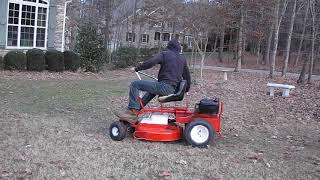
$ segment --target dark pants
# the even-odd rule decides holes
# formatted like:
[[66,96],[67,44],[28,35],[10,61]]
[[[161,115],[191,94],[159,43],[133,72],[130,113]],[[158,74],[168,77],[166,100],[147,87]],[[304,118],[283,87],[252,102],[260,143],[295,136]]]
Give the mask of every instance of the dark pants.
[[129,103],[128,108],[131,109],[139,110],[141,109],[140,104],[138,99],[139,95],[139,91],[143,91],[147,93],[142,98],[143,105],[145,105],[151,101],[156,95],[159,95],[163,96],[173,94],[175,93],[175,88],[171,85],[167,84],[163,82],[154,81],[142,80],[138,80],[140,81],[135,81],[131,83],[130,87],[129,98]]

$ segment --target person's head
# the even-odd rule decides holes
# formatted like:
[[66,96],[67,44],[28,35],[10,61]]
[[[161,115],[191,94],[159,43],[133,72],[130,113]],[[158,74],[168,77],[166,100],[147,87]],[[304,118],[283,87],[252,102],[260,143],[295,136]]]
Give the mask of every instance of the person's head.
[[168,42],[167,49],[177,52],[180,52],[181,50],[181,46],[177,39],[172,39],[172,40]]

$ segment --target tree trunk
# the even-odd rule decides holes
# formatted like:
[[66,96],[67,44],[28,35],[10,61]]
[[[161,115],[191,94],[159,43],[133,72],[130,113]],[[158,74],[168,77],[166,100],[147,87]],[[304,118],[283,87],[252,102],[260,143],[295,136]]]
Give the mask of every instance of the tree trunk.
[[316,14],[315,5],[316,7],[315,1],[311,1],[313,2],[310,5],[310,6],[312,17],[312,41],[311,54],[311,58],[309,66],[308,80],[307,83],[311,83],[312,76],[313,72],[314,63],[315,53],[315,49],[316,33],[317,33],[316,30]]
[[310,53],[309,56],[306,58],[305,58],[302,68],[299,78],[297,82],[299,84],[303,84],[305,81],[305,76],[307,68],[307,66],[311,56],[310,57]]
[[265,53],[265,59],[264,63],[266,64],[270,64],[270,53],[272,41],[273,35],[274,26],[273,28],[274,25],[272,25],[269,31],[268,39],[267,41],[267,45]]
[[238,44],[237,59],[237,63],[236,67],[234,71],[238,73],[241,68],[242,51],[243,45],[243,30],[244,18],[243,5],[241,5],[240,16],[241,16],[240,19],[239,29],[238,40]]
[[223,62],[223,56],[224,42],[225,30],[223,29],[221,33],[220,40],[219,55],[219,62]]
[[202,84],[203,80],[203,73],[204,63],[206,55],[206,50],[208,43],[208,35],[207,33],[205,37],[205,41],[203,44],[203,39],[204,38],[200,37],[200,45],[202,46],[199,46],[199,43],[194,39],[196,38],[193,38],[193,42],[194,42],[197,49],[201,57],[200,68],[200,80]]
[[236,32],[232,35],[234,35],[232,38],[232,47],[233,49],[232,48],[233,52],[233,60],[237,60],[237,49],[238,51],[237,44],[237,36],[238,32],[235,28],[234,32]]
[[215,52],[217,48],[218,38],[219,37],[215,36],[215,39],[213,47],[212,52]]
[[297,2],[297,0],[294,0],[293,10],[290,22],[290,30],[289,28],[287,43],[286,48],[285,52],[286,51],[284,62],[283,70],[282,73],[282,77],[285,77],[287,72],[289,59],[290,54],[291,42],[292,36],[294,25],[295,18],[296,14]]
[[[194,46],[192,46],[191,58],[189,66],[194,65],[193,64],[194,54]],[[192,67],[193,67],[194,66],[192,66]]]
[[256,57],[257,55],[256,64],[258,65],[260,61],[260,57],[261,45],[261,41],[262,41],[260,37],[259,37],[257,46]]
[[298,54],[296,58],[295,63],[294,65],[297,66],[301,56],[301,52],[303,44],[305,32],[306,30],[306,26],[308,15],[309,9],[309,5],[310,1],[308,0],[307,1],[308,2],[307,4],[304,16],[303,26],[303,30],[301,35],[300,37],[300,41],[299,45]]
[[192,49],[192,69],[193,69],[192,71],[194,74],[195,70],[195,62],[196,64],[194,55],[195,49],[193,44]]
[[271,52],[271,56],[270,71],[269,77],[272,78],[274,77],[274,75],[276,59],[278,44],[279,36],[279,32],[282,19],[282,18],[284,15],[287,4],[287,0],[285,2],[283,6],[282,12],[279,18],[280,2],[281,2],[280,0],[276,0],[276,3],[274,17],[274,27],[273,44],[273,48]]
[[160,37],[158,43],[159,47],[158,48],[158,52],[161,52],[162,47],[161,40],[161,39],[163,35],[164,27],[164,22],[162,22],[161,27]]
[[242,66],[244,63],[244,56],[246,51],[246,47],[247,39],[246,35],[243,33],[243,39],[242,46],[241,61]]
[[201,54],[201,58],[200,73],[200,81],[202,84],[203,80],[203,72],[204,64],[205,56],[205,52],[204,52],[202,53]]
[[141,38],[143,37],[141,37],[142,31],[142,25],[143,27],[142,23],[140,23],[139,28],[138,37],[137,35],[138,40],[138,44],[137,47],[140,55]]

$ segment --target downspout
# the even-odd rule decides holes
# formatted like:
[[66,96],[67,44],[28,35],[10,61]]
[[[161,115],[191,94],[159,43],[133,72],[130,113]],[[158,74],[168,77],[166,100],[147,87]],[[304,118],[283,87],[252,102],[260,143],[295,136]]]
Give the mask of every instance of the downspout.
[[65,2],[64,11],[63,26],[62,38],[61,51],[64,52],[65,46],[65,34],[66,20],[66,15],[67,5],[73,1],[71,0]]

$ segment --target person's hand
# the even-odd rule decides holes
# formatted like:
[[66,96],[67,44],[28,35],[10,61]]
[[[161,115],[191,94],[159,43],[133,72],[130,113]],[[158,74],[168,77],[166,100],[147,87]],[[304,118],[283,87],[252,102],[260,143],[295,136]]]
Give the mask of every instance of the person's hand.
[[135,67],[133,67],[129,69],[131,70],[129,71],[136,72],[135,69]]

